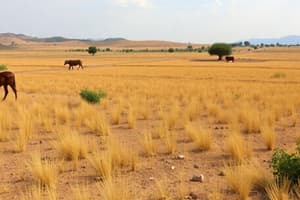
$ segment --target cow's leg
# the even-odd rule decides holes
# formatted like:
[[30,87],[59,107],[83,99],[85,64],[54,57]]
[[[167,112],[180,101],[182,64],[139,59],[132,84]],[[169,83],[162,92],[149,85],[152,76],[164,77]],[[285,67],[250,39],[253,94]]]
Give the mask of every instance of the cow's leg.
[[7,85],[4,85],[4,90],[5,94],[3,98],[3,102],[6,98],[8,93],[8,90]]
[[71,69],[71,65],[69,65],[69,71]]
[[15,95],[15,100],[17,100],[17,92],[15,84],[9,86],[12,88],[12,89]]

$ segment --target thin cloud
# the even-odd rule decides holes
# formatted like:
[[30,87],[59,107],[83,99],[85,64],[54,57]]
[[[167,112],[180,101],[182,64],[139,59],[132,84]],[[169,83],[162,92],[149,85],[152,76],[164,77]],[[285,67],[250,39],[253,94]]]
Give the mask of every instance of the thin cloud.
[[131,5],[143,8],[146,8],[151,6],[151,4],[150,0],[115,0],[115,3],[120,6],[127,7],[127,6],[131,6]]

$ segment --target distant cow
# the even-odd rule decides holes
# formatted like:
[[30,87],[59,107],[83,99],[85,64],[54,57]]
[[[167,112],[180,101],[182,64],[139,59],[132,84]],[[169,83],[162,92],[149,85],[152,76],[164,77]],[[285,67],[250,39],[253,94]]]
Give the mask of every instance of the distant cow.
[[233,63],[235,59],[234,56],[226,56],[225,58],[227,62],[232,61]]
[[8,84],[11,87],[15,95],[15,99],[17,99],[17,92],[16,87],[15,76],[13,72],[5,71],[6,72],[1,72],[0,75],[0,87],[3,86],[4,86],[4,90],[5,94],[3,98],[3,102],[5,100],[8,93]]
[[78,64],[78,68],[76,69],[79,69],[81,67],[83,69],[82,61],[80,60],[66,60],[64,64],[65,65],[69,65],[69,70],[71,70],[72,69],[73,71],[73,66],[77,66]]

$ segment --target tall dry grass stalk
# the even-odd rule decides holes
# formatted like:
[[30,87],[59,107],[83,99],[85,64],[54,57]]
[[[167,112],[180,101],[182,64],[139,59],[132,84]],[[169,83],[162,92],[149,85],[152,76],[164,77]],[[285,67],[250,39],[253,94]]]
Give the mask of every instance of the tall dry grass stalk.
[[228,136],[228,137],[226,140],[227,150],[230,154],[234,161],[240,163],[252,157],[252,150],[249,144],[246,143],[243,139],[241,134],[234,131]]
[[93,152],[91,156],[88,157],[88,159],[91,165],[94,169],[96,173],[96,175],[104,180],[108,180],[112,178],[113,167],[112,164],[112,157],[111,152],[100,152],[96,151],[98,152]]
[[29,141],[32,136],[34,130],[34,126],[32,117],[30,113],[23,111],[26,113],[22,113],[20,122],[19,126],[19,130],[17,135],[16,138],[16,152],[22,152],[26,150],[27,145]]
[[153,140],[151,132],[145,132],[143,135],[143,136],[141,140],[141,144],[143,148],[143,154],[146,156],[154,156],[157,152],[157,147],[154,141]]
[[57,125],[61,125],[68,124],[70,119],[70,112],[68,107],[61,105],[57,105],[54,109],[55,116],[55,120]]
[[74,161],[74,165],[76,169],[77,168],[78,162],[79,159],[83,159],[87,157],[88,152],[86,143],[84,138],[78,134],[78,132],[71,130],[64,130],[67,131],[59,135],[57,142],[54,144],[59,154],[63,159],[68,160]]
[[167,153],[170,154],[175,154],[177,146],[177,144],[178,134],[175,132],[171,132],[167,133],[164,139],[164,142],[167,148]]
[[187,107],[186,112],[190,121],[193,121],[197,119],[200,115],[201,110],[199,100],[197,98],[193,98],[190,102]]
[[131,129],[135,128],[136,126],[136,122],[137,118],[136,111],[131,104],[130,106],[129,104],[128,113],[127,120],[128,124],[128,128]]
[[111,123],[114,125],[116,125],[120,124],[122,109],[120,102],[119,104],[115,105],[114,106],[112,109]]
[[98,186],[99,192],[100,190],[102,195],[103,193],[103,199],[106,200],[125,200],[134,199],[130,192],[128,188],[128,183],[123,180],[122,181],[118,183],[114,182],[112,178],[108,179],[106,179],[99,183],[98,182],[97,188]]
[[276,144],[276,139],[277,137],[275,132],[275,128],[267,124],[264,124],[261,128],[261,134],[264,142],[268,150],[272,150],[273,149],[275,144]]
[[112,158],[112,165],[113,169],[125,167],[129,167],[132,171],[135,171],[137,167],[138,157],[138,155],[131,149],[130,149],[125,145],[120,143],[117,139],[110,137],[108,141],[108,147],[107,151],[111,153],[110,154]]
[[10,112],[6,109],[4,109],[0,114],[0,142],[4,142],[9,140],[11,130],[12,130],[13,123],[12,120],[12,116],[11,112]]
[[273,181],[272,183],[265,187],[265,190],[269,199],[272,200],[288,200],[293,199],[289,193],[289,192],[291,188],[291,182],[286,178],[284,178],[281,182],[280,184],[279,181]]
[[229,185],[234,191],[238,193],[240,197],[244,200],[248,199],[248,196],[250,192],[254,187],[258,187],[262,189],[268,185],[272,180],[272,174],[263,168],[259,165],[251,163],[244,163],[240,165],[228,164],[225,165],[224,168],[225,177]]
[[37,184],[41,186],[45,186],[51,190],[55,189],[56,187],[58,175],[58,168],[55,162],[53,161],[46,160],[44,161],[41,160],[41,156],[40,153],[34,153],[31,158],[31,162],[28,164],[29,168],[30,171]]
[[205,130],[204,128],[197,128],[190,124],[189,124],[185,126],[185,130],[188,136],[189,140],[194,142],[196,146],[197,150],[202,150],[200,151],[208,150],[211,148],[212,144],[212,136],[209,130]]
[[104,113],[98,113],[94,115],[93,116],[93,117],[89,119],[86,119],[85,123],[87,127],[97,134],[97,135],[106,136],[110,135],[111,130],[110,127],[109,123],[107,121],[105,115],[104,117]]

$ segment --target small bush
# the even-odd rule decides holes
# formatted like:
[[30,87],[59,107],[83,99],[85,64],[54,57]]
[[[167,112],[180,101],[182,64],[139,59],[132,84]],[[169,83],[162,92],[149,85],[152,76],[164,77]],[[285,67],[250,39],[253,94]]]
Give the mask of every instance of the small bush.
[[290,154],[281,149],[275,149],[275,151],[272,158],[272,167],[274,170],[274,174],[280,179],[278,180],[283,180],[285,177],[289,179],[293,184],[296,184],[300,177],[300,143],[297,144],[297,149],[296,153],[292,153]]
[[105,98],[107,95],[106,93],[102,91],[96,92],[90,90],[84,89],[85,90],[81,90],[80,95],[83,99],[90,103],[94,104],[99,103],[99,102],[101,98]]
[[169,47],[168,52],[171,53],[175,52],[174,48],[170,48]]
[[0,71],[3,71],[8,69],[6,65],[1,64],[0,67]]

